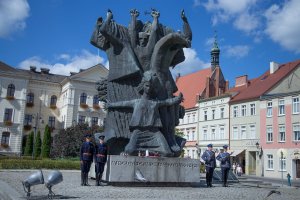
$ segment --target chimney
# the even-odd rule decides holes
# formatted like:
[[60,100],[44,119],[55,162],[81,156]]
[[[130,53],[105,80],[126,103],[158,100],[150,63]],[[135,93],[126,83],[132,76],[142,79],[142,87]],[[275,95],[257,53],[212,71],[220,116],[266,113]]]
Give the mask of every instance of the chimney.
[[74,72],[70,72],[70,76],[72,76],[78,73]]
[[81,72],[85,71],[85,69],[80,69],[79,72]]
[[49,74],[50,69],[46,68],[40,68],[42,74]]
[[30,66],[30,71],[35,72],[36,72],[36,66]]
[[226,93],[229,89],[229,82],[230,81],[226,80],[225,85],[225,91]]
[[272,61],[271,63],[270,61],[270,74],[273,74],[276,70],[277,72],[277,68],[278,69],[280,65],[277,63]]
[[243,76],[236,77],[236,80],[235,87],[246,85],[248,84],[248,80],[247,75],[243,75]]

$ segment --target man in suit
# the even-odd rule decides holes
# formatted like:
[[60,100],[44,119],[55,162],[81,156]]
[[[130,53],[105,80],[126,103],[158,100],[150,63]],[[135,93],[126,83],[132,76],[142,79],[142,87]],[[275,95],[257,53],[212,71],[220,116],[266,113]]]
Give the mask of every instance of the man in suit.
[[228,146],[226,145],[223,146],[224,151],[220,153],[219,154],[216,158],[218,160],[222,163],[220,163],[221,167],[222,175],[223,187],[228,187],[228,183],[227,182],[228,178],[228,174],[231,166],[230,159],[230,155],[232,155],[227,152],[228,148]]
[[99,143],[96,147],[95,154],[95,166],[96,182],[96,186],[100,186],[101,179],[103,174],[104,168],[107,160],[108,148],[107,144],[104,143],[104,140],[105,136],[101,135],[99,137]]
[[201,158],[204,160],[206,168],[206,181],[207,187],[212,187],[212,183],[213,173],[216,166],[215,152],[211,149],[213,149],[213,145],[212,144],[208,144],[207,146],[207,150],[202,154]]
[[83,143],[80,150],[80,155],[81,173],[81,186],[89,186],[88,181],[88,175],[91,165],[91,164],[93,161],[94,150],[94,146],[92,142],[91,141],[91,134],[86,134],[85,137],[85,142],[83,142]]

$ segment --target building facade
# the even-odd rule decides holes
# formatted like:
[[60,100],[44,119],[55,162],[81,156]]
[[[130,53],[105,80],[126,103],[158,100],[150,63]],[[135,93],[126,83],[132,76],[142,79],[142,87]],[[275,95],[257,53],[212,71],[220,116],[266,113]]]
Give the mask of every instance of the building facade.
[[1,95],[0,108],[0,128],[1,146],[0,153],[11,154],[21,154],[22,138],[33,130],[35,134],[39,131],[43,134],[46,124],[51,128],[52,135],[57,134],[59,130],[70,126],[76,123],[89,123],[89,125],[102,125],[105,114],[103,107],[103,103],[99,102],[95,83],[100,80],[106,78],[108,71],[105,67],[100,64],[81,71],[77,73],[73,73],[69,76],[64,76],[55,74],[51,74],[49,69],[42,68],[38,71],[35,66],[31,66],[29,70],[25,70],[13,68],[1,62],[0,67],[1,74],[0,77],[1,86],[0,90]]

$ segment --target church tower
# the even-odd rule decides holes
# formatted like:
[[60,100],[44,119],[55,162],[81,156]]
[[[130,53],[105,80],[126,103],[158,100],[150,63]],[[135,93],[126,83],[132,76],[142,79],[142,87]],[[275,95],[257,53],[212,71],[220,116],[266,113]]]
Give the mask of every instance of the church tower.
[[213,72],[218,65],[219,67],[219,60],[220,50],[218,46],[217,40],[217,36],[215,33],[215,37],[213,46],[211,50],[211,68]]

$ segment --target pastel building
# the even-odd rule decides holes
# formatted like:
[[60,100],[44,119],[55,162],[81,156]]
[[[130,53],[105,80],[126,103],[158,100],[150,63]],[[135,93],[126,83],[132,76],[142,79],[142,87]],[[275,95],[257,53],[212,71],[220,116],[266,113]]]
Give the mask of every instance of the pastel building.
[[89,125],[102,125],[106,113],[103,109],[103,103],[99,101],[96,88],[96,82],[107,77],[108,71],[105,67],[99,64],[76,73],[71,72],[70,76],[66,76],[50,73],[50,69],[44,68],[37,70],[36,66],[31,66],[29,70],[20,69],[14,68],[4,63],[0,62],[0,136],[1,140],[0,153],[9,154],[20,154],[21,150],[23,137],[33,130],[35,134],[40,130],[42,135],[46,124],[50,127],[53,135],[59,133],[59,130],[70,126],[76,123],[89,123]]
[[273,64],[273,70],[265,74],[267,80],[273,78],[272,83],[273,87],[266,91],[260,98],[260,135],[261,139],[260,142],[262,151],[263,163],[262,174],[266,177],[273,177],[280,178],[282,174],[285,178],[287,173],[290,173],[292,179],[300,178],[300,102],[300,60],[294,62],[283,64],[284,65]]

